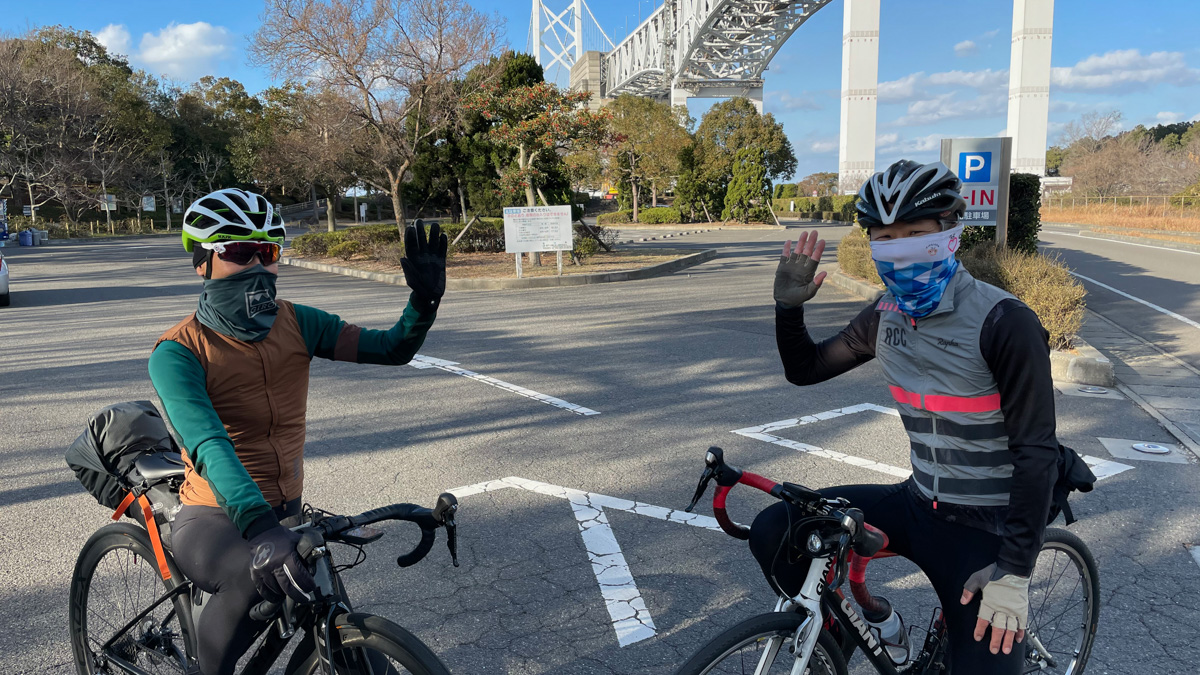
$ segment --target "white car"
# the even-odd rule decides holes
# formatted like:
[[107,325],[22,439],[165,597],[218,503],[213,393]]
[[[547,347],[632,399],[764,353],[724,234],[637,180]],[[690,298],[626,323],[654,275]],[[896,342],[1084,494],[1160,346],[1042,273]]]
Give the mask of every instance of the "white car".
[[9,281],[9,269],[1,250],[0,253],[0,307],[8,306],[10,302]]

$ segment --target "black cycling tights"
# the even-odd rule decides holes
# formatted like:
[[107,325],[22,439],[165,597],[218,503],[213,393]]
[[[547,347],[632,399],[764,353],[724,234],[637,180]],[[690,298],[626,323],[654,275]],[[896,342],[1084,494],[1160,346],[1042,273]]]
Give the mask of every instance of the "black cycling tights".
[[[991,654],[989,647],[991,635],[990,629],[979,643],[973,638],[979,607],[979,596],[966,606],[959,604],[964,585],[970,575],[995,562],[1001,541],[996,534],[939,519],[913,496],[905,483],[895,485],[863,485],[828,488],[820,491],[825,498],[843,497],[864,513],[867,522],[884,531],[889,537],[889,550],[915,563],[929,578],[940,600],[949,631],[951,672],[966,675],[1010,675],[1021,672],[1025,645],[1015,643],[1011,654]],[[787,504],[780,502],[764,510],[753,522],[749,546],[770,580],[773,574],[785,593],[794,595],[802,584],[807,566],[789,564],[786,550],[780,554],[780,545],[788,526]]]
[[[207,600],[196,626],[200,670],[205,675],[233,674],[238,660],[249,648],[267,624],[249,619],[249,611],[261,600],[250,575],[251,550],[248,542],[221,508],[184,505],[172,523],[172,552],[180,571],[200,589],[212,595]],[[274,509],[280,519],[300,514],[300,500],[296,499]]]

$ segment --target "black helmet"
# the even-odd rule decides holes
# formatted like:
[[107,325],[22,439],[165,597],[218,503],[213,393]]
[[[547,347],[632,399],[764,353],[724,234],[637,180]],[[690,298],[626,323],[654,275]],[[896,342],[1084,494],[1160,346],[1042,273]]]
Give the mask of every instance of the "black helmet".
[[915,161],[899,160],[884,171],[874,175],[864,183],[859,192],[856,206],[859,224],[867,228],[932,218],[942,221],[957,221],[966,210],[966,202],[960,194],[961,182],[942,162],[936,162],[923,165]]

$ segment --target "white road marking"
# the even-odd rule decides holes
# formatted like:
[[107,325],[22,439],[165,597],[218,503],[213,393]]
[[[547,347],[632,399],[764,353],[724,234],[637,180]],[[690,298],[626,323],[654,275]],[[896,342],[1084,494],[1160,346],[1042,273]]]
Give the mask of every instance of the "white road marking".
[[1182,249],[1136,243],[1102,237],[1090,236],[1047,229],[1048,233],[1056,235],[1069,236],[1132,246],[1148,248],[1182,253],[1194,255],[1200,255],[1200,252]]
[[481,382],[500,389],[584,416],[599,415],[598,411],[571,403],[564,400],[521,387],[492,377],[482,375],[473,371],[458,367],[458,363],[417,354],[413,358],[408,365],[418,369],[435,368]]
[[1200,545],[1185,544],[1185,547],[1191,555],[1194,561],[1200,566]]
[[[800,417],[737,430],[731,432],[750,438],[763,441],[809,454],[830,459],[854,466],[870,469],[901,478],[906,480],[911,474],[911,469],[896,467],[871,460],[826,449],[773,435],[767,432],[777,431],[862,412],[871,411],[900,417],[897,409],[866,403]],[[1092,469],[1098,481],[1118,474],[1135,467],[1125,464],[1088,455],[1081,456]]]
[[1200,323],[1171,311],[1162,307],[1122,291],[1086,276],[1071,272],[1073,276],[1087,281],[1139,303],[1178,320],[1195,328],[1200,329]]
[[711,530],[721,531],[714,518],[610,496],[563,487],[517,477],[508,477],[448,490],[459,499],[478,494],[509,488],[516,488],[568,500],[579,525],[581,536],[604,600],[620,646],[623,647],[656,636],[656,628],[605,514],[604,509],[612,509]]

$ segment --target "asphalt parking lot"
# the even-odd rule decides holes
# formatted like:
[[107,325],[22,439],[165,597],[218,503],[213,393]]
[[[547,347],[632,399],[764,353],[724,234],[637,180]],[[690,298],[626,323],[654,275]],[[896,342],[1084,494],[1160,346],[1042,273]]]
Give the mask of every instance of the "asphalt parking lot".
[[[306,501],[328,510],[350,514],[401,500],[429,504],[444,490],[460,487],[460,568],[453,568],[442,545],[417,567],[401,570],[392,563],[410,533],[399,528],[370,548],[371,559],[345,576],[357,607],[385,615],[423,638],[456,673],[670,673],[708,638],[743,618],[771,608],[774,598],[744,544],[677,512],[690,501],[707,446],[722,445],[730,462],[771,477],[818,487],[899,480],[879,467],[906,467],[908,447],[899,421],[880,409],[893,405],[875,363],[813,388],[797,388],[785,382],[776,352],[771,294],[774,254],[793,232],[750,230],[683,236],[678,246],[719,248],[718,259],[654,280],[545,290],[450,292],[423,348],[424,366],[390,368],[314,361],[309,398]],[[0,310],[0,541],[7,553],[0,562],[0,643],[5,673],[68,672],[67,587],[78,548],[109,516],[80,487],[61,457],[92,412],[113,402],[154,398],[145,363],[156,337],[194,309],[200,285],[177,241],[141,239],[5,251],[13,271],[12,307]],[[1200,657],[1200,568],[1184,545],[1200,541],[1200,466],[1115,458],[1100,438],[1176,442],[1151,416],[1126,398],[1088,398],[1065,386],[1056,399],[1060,440],[1089,456],[1124,467],[1072,502],[1081,521],[1070,528],[1090,545],[1101,568],[1102,622],[1089,673],[1195,673]],[[405,305],[406,289],[295,268],[282,268],[280,296],[324,309],[365,327],[389,328]],[[929,598],[914,567],[901,560],[871,566],[881,592],[903,608],[923,606]],[[865,303],[830,287],[820,291],[807,316],[818,338],[839,330]],[[768,503],[765,495],[734,492],[730,511],[743,522]],[[802,424],[764,426],[856,406],[856,411]],[[762,435],[825,449],[815,454]],[[823,227],[835,241],[845,228]],[[873,467],[836,457],[871,459]]]

